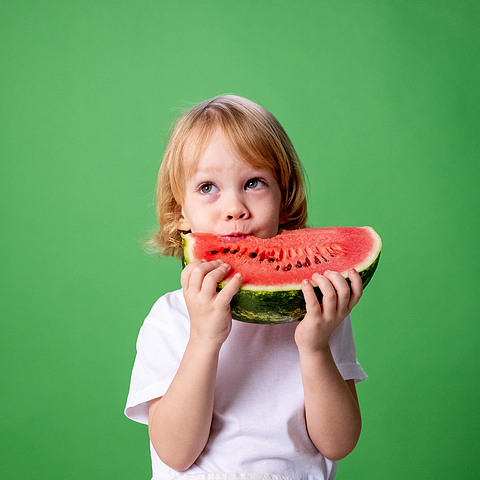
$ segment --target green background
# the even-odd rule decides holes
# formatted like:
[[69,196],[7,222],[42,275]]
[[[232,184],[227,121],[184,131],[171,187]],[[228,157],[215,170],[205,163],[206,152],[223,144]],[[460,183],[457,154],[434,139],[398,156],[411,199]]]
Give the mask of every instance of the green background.
[[477,306],[479,261],[480,4],[476,0],[263,1],[80,0],[76,1],[1,0],[0,7],[0,103],[1,289],[0,475],[2,479],[49,479],[56,478],[149,479],[150,469],[147,429],[123,417],[138,329],[158,296],[179,286],[179,262],[146,254],[141,244],[155,225],[154,194],[156,175],[170,124],[183,108],[221,93],[236,93],[256,101],[274,113],[287,130],[305,166],[310,183],[309,212],[311,225],[373,226],[384,239],[381,265],[353,316],[358,358],[370,377],[358,389],[365,424],[356,450],[339,464],[338,479],[436,479],[479,477],[479,315]]

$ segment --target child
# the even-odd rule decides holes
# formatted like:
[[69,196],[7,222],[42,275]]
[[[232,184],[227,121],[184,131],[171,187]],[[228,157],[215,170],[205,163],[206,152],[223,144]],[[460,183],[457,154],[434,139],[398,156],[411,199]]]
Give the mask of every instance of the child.
[[[353,451],[360,433],[361,419],[354,382],[367,378],[356,358],[349,314],[362,295],[362,282],[356,270],[349,271],[351,290],[341,274],[334,272],[316,275],[301,284],[308,311],[302,322],[277,325],[255,325],[231,320],[229,303],[243,281],[239,273],[218,293],[215,286],[229,271],[230,266],[220,261],[195,261],[184,269],[181,276],[182,289],[166,294],[156,302],[140,331],[126,411],[128,418],[148,424],[154,480],[187,477],[193,479],[280,479],[306,480],[333,479],[336,472],[336,461]],[[155,240],[163,254],[181,257],[180,231],[214,233],[231,242],[252,234],[260,238],[271,238],[284,229],[304,228],[306,224],[306,205],[302,168],[288,136],[273,115],[258,105],[244,98],[227,95],[205,101],[186,113],[177,123],[165,152],[158,179],[157,202],[160,230]],[[318,304],[312,285],[318,285],[323,293],[323,304]]]

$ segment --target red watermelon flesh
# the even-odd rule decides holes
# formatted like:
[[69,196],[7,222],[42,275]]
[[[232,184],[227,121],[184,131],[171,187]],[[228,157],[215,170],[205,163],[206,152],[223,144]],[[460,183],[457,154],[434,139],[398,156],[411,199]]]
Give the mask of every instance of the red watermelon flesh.
[[327,227],[325,228],[313,228],[285,231],[272,238],[264,239],[249,236],[237,242],[225,241],[220,237],[210,234],[197,233],[184,235],[184,255],[187,264],[196,259],[216,260],[220,259],[229,264],[232,268],[226,281],[237,272],[241,272],[243,276],[242,288],[265,290],[268,286],[280,291],[298,287],[304,279],[310,279],[314,272],[323,273],[327,270],[336,271],[347,277],[349,268],[354,268],[359,272],[368,270],[378,259],[382,244],[379,235],[370,227]]

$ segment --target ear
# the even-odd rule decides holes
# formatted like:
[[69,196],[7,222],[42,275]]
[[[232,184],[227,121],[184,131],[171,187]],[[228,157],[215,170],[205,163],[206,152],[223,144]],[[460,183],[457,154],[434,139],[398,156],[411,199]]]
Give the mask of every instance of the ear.
[[191,229],[183,213],[183,207],[179,213],[177,223],[177,229],[185,232],[191,230]]

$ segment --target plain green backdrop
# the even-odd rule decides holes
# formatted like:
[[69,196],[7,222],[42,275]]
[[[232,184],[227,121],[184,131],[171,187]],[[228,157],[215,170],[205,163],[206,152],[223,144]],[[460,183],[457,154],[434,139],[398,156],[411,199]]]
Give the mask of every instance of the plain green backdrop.
[[156,176],[170,125],[182,109],[223,92],[246,96],[271,110],[286,128],[305,166],[310,183],[309,216],[311,226],[373,226],[383,238],[384,248],[378,271],[353,315],[357,356],[370,377],[358,387],[364,425],[357,449],[339,464],[338,479],[366,480],[479,478],[480,469],[478,270],[479,266],[480,4],[475,0],[255,1],[127,0],[2,0],[0,4],[0,119],[1,277],[0,478],[5,479],[149,479],[150,469],[147,428],[123,417],[138,330],[154,301],[165,292],[179,287],[180,262],[146,254],[141,246],[155,225],[154,193]]

